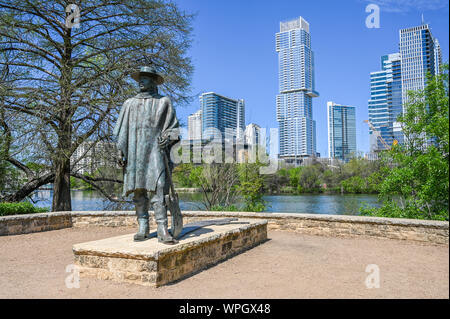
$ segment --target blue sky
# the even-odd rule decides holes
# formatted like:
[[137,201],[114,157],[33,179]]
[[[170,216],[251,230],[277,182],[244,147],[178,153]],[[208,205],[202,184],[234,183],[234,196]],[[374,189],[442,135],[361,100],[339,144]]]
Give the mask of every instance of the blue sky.
[[[203,92],[214,91],[227,97],[246,99],[246,124],[253,122],[267,128],[278,127],[276,120],[275,98],[278,93],[278,58],[275,49],[275,33],[279,31],[279,22],[301,16],[309,22],[312,41],[312,48],[315,53],[316,81],[316,89],[321,95],[313,100],[313,111],[317,126],[317,150],[323,158],[327,156],[327,131],[326,102],[330,100],[340,104],[356,106],[357,149],[366,153],[369,149],[368,126],[362,121],[368,118],[367,102],[370,96],[369,73],[380,69],[380,56],[398,51],[400,29],[420,25],[422,13],[426,23],[430,24],[433,35],[439,39],[442,49],[444,62],[448,62],[448,49],[449,8],[448,1],[436,0],[345,0],[341,1],[323,0],[308,1],[300,0],[257,1],[252,0],[176,0],[180,7],[188,12],[198,13],[194,22],[193,45],[189,52],[195,68],[192,85],[192,95],[197,95]],[[369,2],[380,6],[380,28],[368,29],[365,24],[366,17],[370,14],[364,11]],[[188,106],[178,108],[177,113],[183,123],[187,123],[187,116],[199,108],[198,97]]]

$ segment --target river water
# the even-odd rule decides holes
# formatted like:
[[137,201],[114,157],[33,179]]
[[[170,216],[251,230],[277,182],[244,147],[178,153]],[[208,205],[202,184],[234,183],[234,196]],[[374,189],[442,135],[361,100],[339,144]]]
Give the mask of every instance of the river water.
[[[304,194],[306,195],[269,195],[264,197],[267,203],[266,212],[301,213],[344,215],[358,215],[360,207],[364,205],[373,206],[378,206],[377,195],[339,195],[335,194],[331,195],[317,194],[319,195]],[[79,211],[112,210],[118,209],[114,207],[98,193],[94,191],[80,191],[74,190],[71,192],[72,198],[72,210]],[[201,202],[202,195],[197,193],[196,194],[180,193],[180,208],[183,210],[205,210]],[[43,190],[36,193],[32,200],[36,201],[35,205],[41,207],[51,207],[52,191],[47,191]],[[130,205],[119,209],[133,210],[133,206]]]

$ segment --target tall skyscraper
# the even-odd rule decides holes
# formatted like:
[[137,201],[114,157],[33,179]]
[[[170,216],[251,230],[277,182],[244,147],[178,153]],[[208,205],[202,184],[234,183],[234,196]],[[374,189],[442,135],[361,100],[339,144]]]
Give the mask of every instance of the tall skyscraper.
[[201,140],[202,138],[202,111],[201,109],[196,112],[188,117],[188,139],[191,140]]
[[327,104],[328,134],[328,152],[330,158],[336,158],[347,162],[351,157],[356,155],[356,122],[355,107],[352,106],[340,105],[330,101]]
[[442,64],[442,57],[439,42],[433,36],[428,24],[422,24],[422,25],[410,28],[400,29],[400,49],[401,59],[402,81],[402,92],[403,112],[405,110],[407,99],[407,92],[411,90],[420,90],[425,88],[426,82],[426,75],[429,71],[433,76],[439,73],[440,64]]
[[312,98],[319,96],[315,90],[314,67],[314,54],[311,48],[311,40],[308,22],[301,17],[297,19],[280,23],[280,32],[276,34],[276,50],[279,55],[279,93],[276,98],[277,116],[277,120],[279,124],[279,132],[280,144],[279,157],[287,161],[296,163],[303,158],[312,156],[316,156],[316,135],[315,131],[316,125],[313,119]]
[[226,129],[233,129],[237,138],[242,138],[245,130],[245,103],[243,99],[236,100],[218,94],[213,92],[202,93],[200,97],[200,102],[202,114],[202,139],[210,139],[214,137],[215,130],[216,131],[220,132],[224,138],[225,136]]
[[400,124],[397,122],[397,118],[402,112],[402,92],[401,69],[401,57],[399,53],[393,54],[385,55],[381,57],[381,70],[379,71],[370,73],[370,83],[371,97],[368,103],[369,111],[369,120],[377,132],[369,128],[370,144],[370,148],[371,152],[375,152],[387,149],[377,137],[379,133],[389,146],[396,140],[400,143],[404,142]]

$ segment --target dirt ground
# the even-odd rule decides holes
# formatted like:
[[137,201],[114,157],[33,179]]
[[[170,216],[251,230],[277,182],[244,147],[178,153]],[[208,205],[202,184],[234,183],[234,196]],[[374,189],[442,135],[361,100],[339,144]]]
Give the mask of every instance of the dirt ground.
[[[65,282],[68,275],[65,268],[73,262],[72,244],[135,232],[130,228],[99,228],[74,228],[22,235],[0,237],[0,298],[225,298],[445,298],[449,298],[449,247],[422,244],[395,240],[369,239],[349,239],[302,235],[286,232],[269,232],[269,241],[204,271],[174,284],[157,288],[82,278],[79,288],[67,288]],[[365,283],[368,276],[374,277],[373,268],[365,268],[373,263],[379,270],[379,288],[367,288]]]

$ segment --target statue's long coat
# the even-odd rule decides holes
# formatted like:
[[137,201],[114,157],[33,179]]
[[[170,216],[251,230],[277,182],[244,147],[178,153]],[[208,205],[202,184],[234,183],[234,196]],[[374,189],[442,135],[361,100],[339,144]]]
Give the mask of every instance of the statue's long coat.
[[168,136],[172,142],[179,139],[179,124],[176,116],[175,111],[169,98],[158,95],[153,96],[148,93],[139,93],[138,95],[125,101],[120,112],[119,117],[113,132],[117,139],[117,147],[125,156],[127,163],[124,175],[123,195],[127,196],[137,189],[145,189],[148,191],[155,191],[158,180],[165,169],[164,159],[158,144],[158,140],[159,136]]

